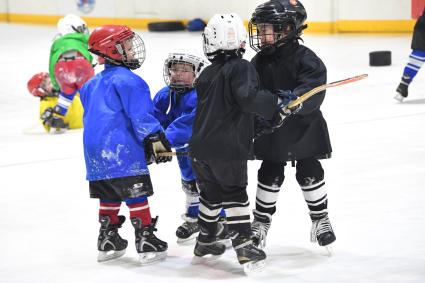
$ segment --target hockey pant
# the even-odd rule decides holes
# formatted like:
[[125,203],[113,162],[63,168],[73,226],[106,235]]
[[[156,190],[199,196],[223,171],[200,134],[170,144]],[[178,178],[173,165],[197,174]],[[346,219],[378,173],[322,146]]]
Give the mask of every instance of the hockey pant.
[[[324,171],[319,161],[314,158],[309,158],[296,161],[296,178],[301,188],[306,202],[311,214],[319,214],[327,211],[327,195],[324,178]],[[259,170],[258,171],[258,184],[256,198],[256,210],[260,213],[274,214],[276,210],[276,204],[281,187],[285,177],[284,174],[284,169],[286,165],[286,162],[276,162],[263,161]]]
[[221,211],[223,207],[226,215],[229,232],[233,238],[240,236],[243,237],[250,237],[252,233],[250,223],[250,216],[248,196],[246,191],[247,181],[247,160],[229,161],[223,161],[219,160],[209,161],[195,159],[192,163],[193,167],[198,179],[198,184],[200,191],[200,199],[198,223],[202,232],[207,233],[210,237],[219,234],[220,227],[217,223]]

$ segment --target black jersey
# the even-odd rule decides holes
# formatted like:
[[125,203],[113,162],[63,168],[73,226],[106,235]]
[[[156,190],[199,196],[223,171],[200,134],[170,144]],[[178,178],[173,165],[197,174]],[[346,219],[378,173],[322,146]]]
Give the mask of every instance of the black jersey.
[[[272,133],[262,136],[255,141],[255,155],[257,159],[279,162],[294,160],[298,160],[310,157],[321,158],[326,158],[330,156],[332,150],[326,122],[322,115],[320,108],[325,96],[325,91],[315,95],[308,100],[304,102],[303,107],[299,113],[290,116],[285,120],[283,125]],[[277,89],[290,90],[295,94],[299,96],[305,93],[313,88],[326,83],[326,67],[317,55],[308,48],[295,41],[281,46],[276,52],[271,55],[263,55],[259,53],[253,58],[252,62],[257,70],[260,78],[260,84],[262,88],[272,91]]]
[[198,95],[196,113],[190,145],[190,155],[195,158],[203,160],[247,160],[253,158],[253,137],[254,133],[253,122],[254,115],[258,114],[270,120],[276,108],[277,96],[267,91],[259,91],[259,81],[257,72],[251,63],[238,57],[221,59],[215,61],[202,72],[196,83],[196,90]]
[[423,12],[423,13],[418,19],[414,27],[414,29],[411,47],[412,49],[417,50],[425,51],[425,8]]

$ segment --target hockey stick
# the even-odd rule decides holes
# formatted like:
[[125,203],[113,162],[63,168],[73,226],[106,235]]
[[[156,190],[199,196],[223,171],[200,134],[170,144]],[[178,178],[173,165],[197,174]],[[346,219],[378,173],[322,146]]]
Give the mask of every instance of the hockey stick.
[[157,153],[157,156],[161,157],[176,156],[188,156],[189,152],[160,152],[162,153]]
[[[299,97],[295,100],[291,102],[287,105],[287,108],[292,108],[297,106],[311,97],[316,94],[328,88],[334,87],[358,81],[364,79],[368,77],[368,74],[363,74],[361,75],[360,75],[345,79],[326,84],[316,87],[304,94]],[[161,153],[156,154],[159,156],[187,156],[189,152],[165,152]]]
[[334,87],[358,81],[364,79],[368,77],[368,74],[363,74],[357,76],[337,81],[327,84],[322,85],[314,88],[306,93],[300,96],[295,100],[291,102],[287,105],[287,108],[292,108],[297,106],[311,97],[316,94],[328,88]]

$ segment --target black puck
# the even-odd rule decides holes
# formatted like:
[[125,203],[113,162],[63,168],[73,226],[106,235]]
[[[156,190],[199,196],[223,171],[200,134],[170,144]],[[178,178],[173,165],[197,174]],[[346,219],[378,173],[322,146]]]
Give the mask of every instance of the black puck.
[[391,65],[391,51],[375,51],[369,53],[369,65],[372,66],[387,66]]
[[186,29],[185,25],[180,21],[169,21],[167,22],[158,22],[148,23],[148,30],[152,32],[161,32],[178,31],[182,31]]

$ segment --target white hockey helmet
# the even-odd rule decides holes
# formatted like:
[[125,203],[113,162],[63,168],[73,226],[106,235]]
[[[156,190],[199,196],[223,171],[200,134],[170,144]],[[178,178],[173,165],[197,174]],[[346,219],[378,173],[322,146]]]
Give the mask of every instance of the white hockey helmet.
[[208,59],[211,59],[217,55],[220,50],[238,50],[241,48],[245,48],[247,33],[246,29],[240,16],[235,13],[231,13],[229,14],[215,14],[209,21],[203,32],[203,44],[204,52]]
[[89,34],[89,31],[86,22],[81,18],[75,15],[71,14],[67,14],[66,16],[58,20],[57,27],[59,32],[62,36],[67,34],[74,33],[82,33]]
[[[176,50],[176,51],[169,53],[164,63],[163,70],[163,75],[164,81],[166,85],[173,89],[177,90],[186,91],[194,87],[194,82],[199,76],[202,71],[209,63],[199,55],[195,55],[197,52],[191,52]],[[179,65],[187,64],[192,66],[192,68],[189,68],[193,75],[193,81],[191,82],[183,80],[179,81],[174,81],[172,77],[172,70]]]

